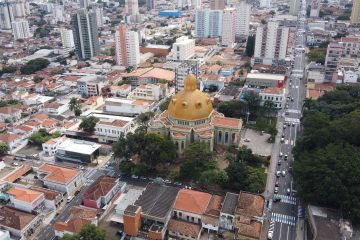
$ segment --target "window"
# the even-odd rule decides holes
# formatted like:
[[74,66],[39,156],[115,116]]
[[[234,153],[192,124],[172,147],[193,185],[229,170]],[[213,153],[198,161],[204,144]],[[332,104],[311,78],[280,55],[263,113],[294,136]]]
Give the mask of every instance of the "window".
[[192,222],[196,222],[195,221],[194,217],[191,218]]

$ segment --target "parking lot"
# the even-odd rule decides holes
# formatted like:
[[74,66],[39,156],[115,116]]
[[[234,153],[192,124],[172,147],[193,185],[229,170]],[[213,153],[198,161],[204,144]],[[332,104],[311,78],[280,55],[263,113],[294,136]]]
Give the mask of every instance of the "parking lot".
[[272,148],[272,144],[267,142],[268,138],[269,140],[270,134],[265,133],[261,134],[261,132],[251,129],[244,128],[244,130],[242,134],[242,138],[240,142],[240,148],[241,146],[245,146],[250,149],[251,149],[253,153],[258,155],[261,156],[270,156],[271,154]]

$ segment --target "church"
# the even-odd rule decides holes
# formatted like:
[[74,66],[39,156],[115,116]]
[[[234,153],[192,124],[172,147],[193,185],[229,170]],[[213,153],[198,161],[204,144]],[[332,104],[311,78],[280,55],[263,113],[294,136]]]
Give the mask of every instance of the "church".
[[184,79],[184,89],[173,96],[169,104],[168,109],[153,118],[149,123],[149,131],[156,132],[170,138],[176,146],[178,153],[182,153],[187,146],[192,143],[198,141],[207,143],[212,152],[215,144],[224,145],[238,145],[240,138],[240,133],[242,126],[242,120],[233,118],[224,117],[224,115],[214,110],[210,98],[204,93],[197,89],[197,80],[194,75],[190,74]]

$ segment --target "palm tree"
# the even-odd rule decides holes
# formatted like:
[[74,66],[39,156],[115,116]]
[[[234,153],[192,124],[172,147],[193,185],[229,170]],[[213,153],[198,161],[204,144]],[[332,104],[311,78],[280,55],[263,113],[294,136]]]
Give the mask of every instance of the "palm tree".
[[265,111],[267,114],[268,116],[273,109],[274,111],[275,105],[275,103],[270,100],[266,100],[263,105],[263,107]]
[[78,98],[74,97],[72,97],[69,103],[69,107],[70,111],[74,111],[75,116],[77,112],[78,114],[81,107],[80,103]]

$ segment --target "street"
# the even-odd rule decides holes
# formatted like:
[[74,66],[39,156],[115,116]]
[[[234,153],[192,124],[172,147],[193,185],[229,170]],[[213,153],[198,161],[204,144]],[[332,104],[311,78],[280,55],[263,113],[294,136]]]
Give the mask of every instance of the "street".
[[301,9],[298,16],[298,28],[296,34],[294,64],[292,72],[287,83],[287,96],[285,108],[278,118],[279,124],[279,133],[281,140],[277,139],[273,151],[271,167],[269,172],[274,175],[269,177],[270,181],[267,185],[267,192],[266,197],[269,201],[269,205],[267,215],[271,220],[271,234],[269,233],[269,239],[284,240],[296,239],[296,225],[299,219],[304,217],[304,211],[299,205],[296,195],[296,185],[293,180],[292,169],[294,159],[292,153],[292,148],[296,145],[296,140],[299,134],[300,126],[300,121],[303,101],[306,93],[304,70],[306,62],[306,55],[305,51],[306,39],[306,20],[304,16],[306,13],[306,2],[302,1]]

